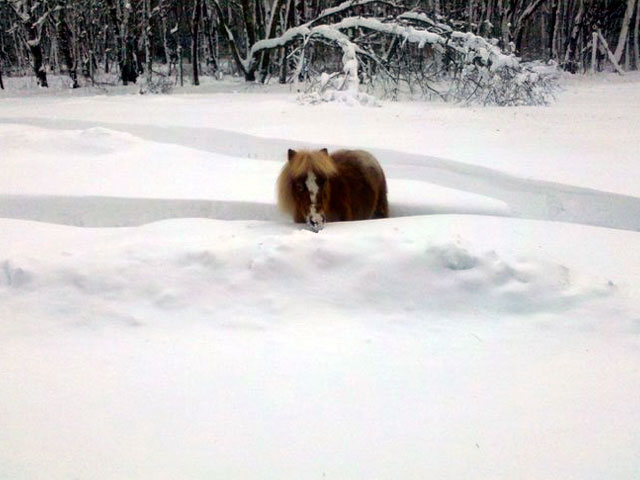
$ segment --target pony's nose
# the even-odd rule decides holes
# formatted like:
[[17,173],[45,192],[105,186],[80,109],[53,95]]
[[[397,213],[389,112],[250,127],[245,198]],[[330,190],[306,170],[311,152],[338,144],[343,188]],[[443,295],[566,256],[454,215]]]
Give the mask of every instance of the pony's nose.
[[316,232],[316,233],[323,229],[324,225],[324,217],[319,218],[321,219],[311,218],[309,219],[308,223],[312,231]]

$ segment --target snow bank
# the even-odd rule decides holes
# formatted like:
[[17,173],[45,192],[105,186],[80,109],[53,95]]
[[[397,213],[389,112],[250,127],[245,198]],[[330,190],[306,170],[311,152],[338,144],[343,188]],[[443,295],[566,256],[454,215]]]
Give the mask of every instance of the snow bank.
[[319,235],[283,223],[173,220],[136,228],[86,229],[0,219],[0,322],[2,379],[0,383],[0,456],[3,473],[14,479],[201,478],[210,477],[294,479],[319,477],[348,478],[504,478],[541,479],[551,470],[566,478],[588,478],[598,471],[613,479],[631,478],[637,466],[639,410],[630,399],[638,396],[638,261],[637,234],[590,227],[496,218],[441,216],[330,224]]
[[[608,86],[589,82],[566,94],[566,103],[546,109],[464,110],[412,104],[369,109],[322,105],[312,109],[296,105],[289,97],[256,95],[7,99],[1,100],[0,155],[0,254],[0,475],[11,479],[216,478],[298,479],[302,478],[459,479],[634,478],[638,465],[640,411],[633,399],[640,397],[640,260],[639,199],[529,179],[558,180],[636,194],[633,174],[635,83],[625,80],[603,106],[600,98]],[[287,146],[349,144],[375,150],[388,174],[391,206],[403,218],[330,224],[317,235],[276,215],[272,189]],[[125,228],[80,228],[42,222],[100,226],[139,225]],[[539,221],[496,216],[535,216]]]
[[[522,221],[441,216],[327,225],[326,233],[316,234],[295,225],[266,223],[193,220],[174,220],[132,229],[88,230],[6,220],[2,221],[2,244],[6,246],[1,256],[0,297],[4,312],[2,330],[42,330],[45,318],[54,325],[70,322],[99,326],[115,323],[147,325],[162,322],[182,321],[224,325],[247,322],[266,328],[274,322],[310,319],[386,318],[425,321],[451,315],[478,318],[526,315],[560,316],[579,311],[587,324],[598,309],[617,296],[620,273],[610,269],[585,270],[584,260],[575,267],[548,257],[555,250],[568,248],[562,241],[583,231],[601,242],[606,236],[585,227],[548,227]],[[530,236],[521,249],[517,237],[526,234]],[[544,256],[529,246],[537,242]]]

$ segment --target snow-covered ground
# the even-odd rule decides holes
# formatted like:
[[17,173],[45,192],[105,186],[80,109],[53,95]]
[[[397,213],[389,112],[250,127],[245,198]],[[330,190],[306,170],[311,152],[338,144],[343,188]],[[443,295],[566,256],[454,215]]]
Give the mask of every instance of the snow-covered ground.
[[[384,104],[383,108],[297,105],[293,93],[249,91],[164,96],[47,94],[22,97],[0,94],[0,478],[21,479],[221,478],[326,479],[630,479],[640,474],[640,290],[640,77],[570,80],[558,103],[546,108],[463,108],[427,103]],[[316,235],[277,213],[273,187],[288,146],[355,146],[375,151],[388,175],[392,219],[329,225]]]

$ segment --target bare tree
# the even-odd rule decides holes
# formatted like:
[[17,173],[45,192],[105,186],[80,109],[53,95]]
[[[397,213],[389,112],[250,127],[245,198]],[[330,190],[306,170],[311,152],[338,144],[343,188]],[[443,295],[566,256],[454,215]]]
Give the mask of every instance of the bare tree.
[[145,52],[145,73],[147,86],[151,86],[152,82],[152,42],[151,19],[151,0],[144,0],[144,8],[143,37]]
[[120,73],[120,78],[125,86],[130,82],[135,83],[138,75],[135,65],[134,54],[135,42],[131,28],[130,22],[132,19],[132,11],[131,4],[126,1],[122,3],[118,0],[106,0],[109,14],[115,34],[115,46]]
[[640,1],[638,1],[636,9],[634,30],[635,34],[634,50],[635,54],[635,66],[636,70],[640,70]]
[[617,45],[614,54],[617,63],[619,63],[621,59],[625,49],[629,35],[629,27],[632,16],[633,16],[636,5],[636,0],[627,0],[627,4],[624,17],[622,21],[622,25],[620,31],[617,42]]
[[[431,24],[415,25],[428,29],[444,25],[452,31],[469,33],[485,40],[497,38],[502,52],[516,54],[525,59],[553,59],[563,68],[575,72],[584,71],[591,58],[592,32],[599,31],[608,44],[614,46],[613,59],[627,69],[640,68],[640,0],[452,0],[445,2],[438,0],[196,0],[185,2],[170,0],[0,0],[0,37],[4,76],[24,73],[30,66],[40,85],[47,85],[47,70],[68,72],[73,87],[78,86],[78,69],[91,80],[98,69],[108,72],[116,64],[122,84],[132,83],[145,71],[149,84],[154,60],[166,63],[169,76],[177,63],[180,83],[183,84],[183,48],[189,48],[193,71],[192,83],[199,84],[203,75],[219,72],[219,56],[227,72],[240,74],[248,81],[266,82],[274,76],[284,83],[334,70],[344,52],[337,39],[324,37],[319,32],[348,18],[378,19],[384,23],[394,23],[402,15],[426,15]],[[439,72],[448,76],[453,54],[444,46],[420,46],[396,35],[358,26],[338,32],[362,50],[357,52],[360,80],[421,65],[425,72],[412,78],[410,88],[428,89],[424,80]],[[603,51],[595,55],[599,63],[610,56]],[[400,23],[409,21],[407,16]]]
[[8,4],[22,24],[27,34],[26,43],[30,53],[34,73],[37,79],[38,85],[42,87],[48,87],[47,76],[43,60],[44,58],[41,41],[42,41],[42,27],[51,10],[44,9],[40,2],[33,2],[33,0],[6,0]]
[[577,44],[578,37],[582,24],[584,16],[584,0],[579,0],[579,5],[577,13],[574,18],[564,58],[563,65],[566,69],[574,73],[577,71],[574,58]]
[[191,51],[192,69],[193,73],[192,80],[193,85],[197,86],[200,84],[199,79],[199,57],[198,53],[199,43],[200,25],[202,13],[202,4],[201,0],[194,0],[192,19],[191,24]]
[[78,88],[79,86],[77,76],[77,63],[72,53],[71,34],[66,18],[66,5],[64,0],[56,0],[56,28],[58,45],[67,69],[68,74],[72,82],[72,88]]
[[206,1],[202,3],[203,30],[203,36],[205,37],[205,41],[207,56],[206,63],[210,73],[216,73],[218,70],[218,66],[216,48],[214,44],[214,40],[216,33],[212,23],[214,23],[211,17]]
[[527,7],[523,9],[518,15],[515,21],[514,35],[516,47],[517,50],[520,51],[522,47],[523,34],[529,20],[547,0],[532,0]]

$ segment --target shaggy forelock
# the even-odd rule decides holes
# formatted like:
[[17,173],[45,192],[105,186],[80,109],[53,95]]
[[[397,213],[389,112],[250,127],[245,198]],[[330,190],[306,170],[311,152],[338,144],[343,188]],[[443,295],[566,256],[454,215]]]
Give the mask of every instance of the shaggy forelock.
[[337,169],[331,157],[320,152],[308,151],[298,151],[289,163],[290,170],[289,171],[292,178],[299,178],[307,175],[308,171],[312,171],[317,175],[325,177],[331,177],[337,174]]

